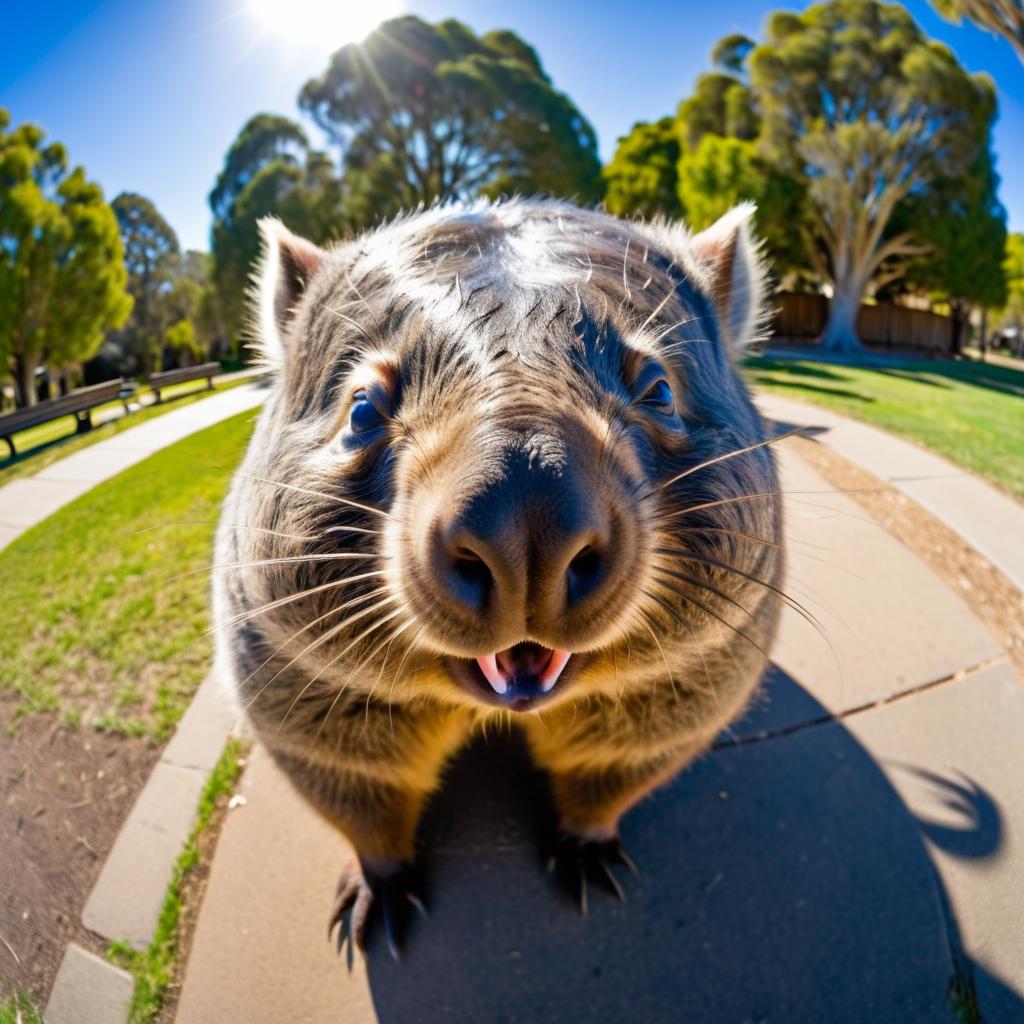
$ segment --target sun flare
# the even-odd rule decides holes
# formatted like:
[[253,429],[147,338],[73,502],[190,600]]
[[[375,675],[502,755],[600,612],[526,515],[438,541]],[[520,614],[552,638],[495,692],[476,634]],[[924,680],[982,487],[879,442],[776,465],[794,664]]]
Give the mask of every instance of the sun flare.
[[321,46],[326,43],[332,50],[351,42],[362,41],[379,23],[405,12],[406,4],[401,0],[375,0],[369,3],[356,3],[349,0],[248,0],[248,9],[267,33],[279,36],[295,44]]

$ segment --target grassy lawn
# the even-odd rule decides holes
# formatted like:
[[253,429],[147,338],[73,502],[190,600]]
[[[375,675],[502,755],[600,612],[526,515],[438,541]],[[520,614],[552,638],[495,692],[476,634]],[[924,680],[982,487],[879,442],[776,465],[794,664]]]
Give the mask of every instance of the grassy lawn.
[[[245,379],[237,379],[217,385],[214,391],[199,388],[192,382],[164,389],[164,401],[158,405],[147,405],[134,412],[98,425],[88,433],[76,435],[72,416],[66,416],[15,435],[15,444],[20,455],[14,460],[0,461],[0,486],[19,478],[34,474],[66,456],[162,414],[191,404],[249,381]],[[123,413],[120,401],[97,407],[94,413],[114,406]],[[7,454],[6,446],[0,442],[0,452]]]
[[1018,498],[1024,498],[1024,371],[1002,365],[954,361],[906,361],[879,368],[853,367],[802,360],[772,360],[753,357],[745,363],[745,373],[754,387],[814,403],[896,433],[931,449],[992,482]]
[[[0,686],[17,697],[16,716],[56,710],[65,722],[128,734],[167,737],[210,664],[210,641],[201,637],[208,624],[208,574],[171,579],[209,563],[214,525],[232,471],[243,455],[256,415],[251,410],[176,443],[90,491],[16,539],[0,556],[0,574],[4,591],[4,627],[0,634]],[[184,522],[210,525],[166,526]]]

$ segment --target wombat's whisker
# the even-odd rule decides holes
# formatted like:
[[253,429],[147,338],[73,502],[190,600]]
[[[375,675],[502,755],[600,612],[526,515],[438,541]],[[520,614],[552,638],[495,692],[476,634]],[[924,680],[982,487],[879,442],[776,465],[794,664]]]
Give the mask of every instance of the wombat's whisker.
[[[302,627],[294,633],[282,644],[260,665],[249,674],[239,685],[239,690],[243,691],[246,685],[300,635],[331,616],[357,606],[388,592],[388,588],[386,584],[365,595],[359,596],[332,608],[323,614]],[[280,671],[264,684],[247,704],[245,710],[248,711],[270,684],[280,676]],[[307,648],[298,658],[305,656],[311,648]],[[289,663],[281,672],[285,671],[293,663]]]
[[[278,670],[266,685],[272,683],[274,679],[278,679],[304,657],[331,640],[354,623],[394,603],[394,598],[389,594],[383,601],[379,601],[368,608],[363,608],[326,630],[303,648],[284,668]],[[284,725],[299,699],[322,674],[327,667],[334,664],[336,658],[325,666],[303,686],[289,706],[288,710],[278,726],[279,730]],[[359,638],[357,637],[338,656],[347,652]],[[371,634],[377,627],[372,625],[370,629]],[[380,622],[387,622],[386,618]]]
[[427,625],[422,625],[406,646],[406,649],[394,674],[389,692],[388,708],[389,712],[389,720],[393,734],[393,721],[391,697],[403,669],[410,655],[427,629]]
[[[800,494],[821,494],[844,493],[841,491],[769,491],[752,493],[713,500],[659,515],[659,521],[667,521],[691,513],[741,502],[774,497],[787,498]],[[840,514],[837,510],[801,499],[793,499],[802,504]]]
[[371,335],[354,319],[343,313],[335,307],[325,306],[328,312],[343,320],[358,331],[366,340],[373,344],[376,339]]
[[642,334],[647,327],[656,319],[658,315],[676,293],[676,289],[672,288],[644,321],[638,329],[636,334]]
[[342,504],[378,515],[384,518],[390,518],[390,513],[375,507],[338,496],[283,482],[243,473],[239,471],[234,474],[251,480],[290,490]]
[[780,588],[750,573],[711,557],[682,549],[677,549],[674,555],[684,561],[691,561],[709,565],[737,575],[770,591],[812,626],[827,646],[838,671],[841,682],[844,676],[841,664],[825,628],[818,618],[803,605]]
[[801,426],[764,440],[710,459],[689,468],[657,486],[654,490],[663,490],[691,475],[714,464],[720,463],[791,437],[807,429],[807,426]]
[[[748,635],[718,614],[705,603],[678,587],[655,575],[652,579],[656,584],[669,591],[676,594],[697,607],[752,645],[766,659],[770,658],[768,653]],[[660,605],[678,622],[690,628],[688,623],[666,602],[647,590],[646,594]]]
[[[341,652],[325,664],[307,686],[311,685],[326,670],[333,665],[356,644],[399,615],[407,611],[409,606],[404,604],[363,631]],[[339,690],[329,706],[313,738],[314,745],[318,739],[338,702],[359,669],[375,656],[384,644],[388,642],[389,638],[385,638],[382,642],[375,646],[351,671],[345,682]]]
[[222,523],[218,523],[214,521],[180,521],[176,522],[159,523],[136,531],[136,536],[152,531],[174,527],[207,526],[219,526],[230,529],[246,531],[274,536],[284,539],[306,542],[315,541],[317,537],[291,534],[260,527]]
[[[365,717],[368,724],[370,705],[373,695],[383,675],[394,642],[406,629],[416,624],[417,619],[413,616],[395,630],[388,639],[381,664],[376,677],[367,695],[365,706]],[[389,719],[393,727],[392,710],[389,704]]]
[[367,579],[387,575],[386,570],[374,570],[353,576],[340,578],[269,602],[255,609],[242,613],[218,623],[206,631],[202,636],[208,636],[220,629],[246,621],[259,615],[324,591]]
[[662,566],[656,566],[653,572],[665,574],[670,577],[700,588],[714,594],[726,602],[731,604],[742,612],[753,621],[754,616],[748,609],[731,596],[713,585],[702,580],[698,577],[676,570],[666,568]]
[[[365,535],[382,536],[381,531],[374,530],[362,527],[346,526],[334,526],[324,530],[321,536],[325,536],[329,534],[341,532],[356,533]],[[313,540],[318,538],[309,538]]]
[[656,645],[669,676],[670,684],[677,700],[679,699],[679,695],[671,669],[660,641],[655,631],[651,626],[646,612],[642,609],[639,610],[645,627],[650,634]]
[[[774,548],[783,548],[782,544],[741,531],[718,527],[678,527],[674,527],[675,532],[695,534],[710,533],[725,535],[742,539],[755,543]],[[653,549],[657,552],[661,549]]]
[[343,561],[372,559],[377,557],[375,553],[338,552],[334,553],[309,554],[257,560],[245,562],[215,564],[170,577],[168,582],[174,581],[208,572],[220,570],[229,570],[272,565],[302,563],[317,561]]
[[780,588],[762,579],[751,573],[709,556],[684,549],[665,548],[661,550],[665,553],[671,554],[683,561],[696,562],[718,568],[724,571],[733,573],[753,583],[763,586],[774,593],[795,611],[817,628],[823,628],[819,620],[802,605]]

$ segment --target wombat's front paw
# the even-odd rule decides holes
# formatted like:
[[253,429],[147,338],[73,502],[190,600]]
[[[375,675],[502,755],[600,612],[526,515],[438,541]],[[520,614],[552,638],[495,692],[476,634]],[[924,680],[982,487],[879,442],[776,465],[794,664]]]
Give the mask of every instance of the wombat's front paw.
[[388,948],[392,957],[399,960],[401,946],[409,926],[412,908],[425,917],[427,912],[415,891],[415,873],[412,865],[400,862],[368,861],[361,863],[354,855],[346,864],[340,877],[328,924],[328,938],[337,925],[337,945],[339,956],[347,946],[347,963],[351,971],[354,944],[365,952],[367,940],[377,920],[382,920]]
[[623,848],[621,841],[618,837],[603,840],[591,839],[560,831],[557,837],[555,847],[548,861],[548,873],[553,873],[564,889],[578,901],[581,913],[585,915],[588,910],[588,881],[595,881],[622,901],[625,901],[625,895],[619,882],[612,870],[613,866],[622,866],[634,874],[638,873],[635,865]]

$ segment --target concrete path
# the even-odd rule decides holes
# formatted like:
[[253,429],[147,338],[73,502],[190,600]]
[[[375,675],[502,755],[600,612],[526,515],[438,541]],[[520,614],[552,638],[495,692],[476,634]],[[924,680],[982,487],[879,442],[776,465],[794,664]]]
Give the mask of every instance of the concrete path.
[[[240,788],[247,803],[230,811],[215,856],[186,971],[176,1022],[450,1022],[645,1021],[928,1024],[954,1020],[948,993],[955,974],[972,979],[986,1024],[1024,1021],[1024,886],[1024,689],[996,642],[934,573],[841,493],[787,498],[792,557],[787,589],[823,621],[828,642],[788,608],[761,699],[707,757],[633,811],[624,821],[623,838],[642,873],[628,880],[625,906],[597,892],[585,919],[562,899],[542,872],[537,852],[535,809],[544,802],[543,786],[513,739],[492,736],[460,757],[423,823],[420,844],[429,879],[429,920],[418,924],[401,965],[393,965],[378,942],[350,976],[327,944],[325,926],[344,842],[297,797],[263,750],[255,748]],[[828,492],[831,488],[782,443],[785,490]]]
[[260,404],[266,392],[258,383],[242,385],[156,417],[103,441],[98,442],[48,466],[32,476],[17,479],[0,488],[0,550],[26,530],[90,489],[157,451],[191,434]]
[[785,427],[808,426],[812,436],[845,458],[895,486],[957,532],[1004,573],[1019,588],[1024,590],[1024,507],[970,472],[927,450],[879,429],[844,417],[819,407],[770,394],[760,393],[757,402],[763,414]]

